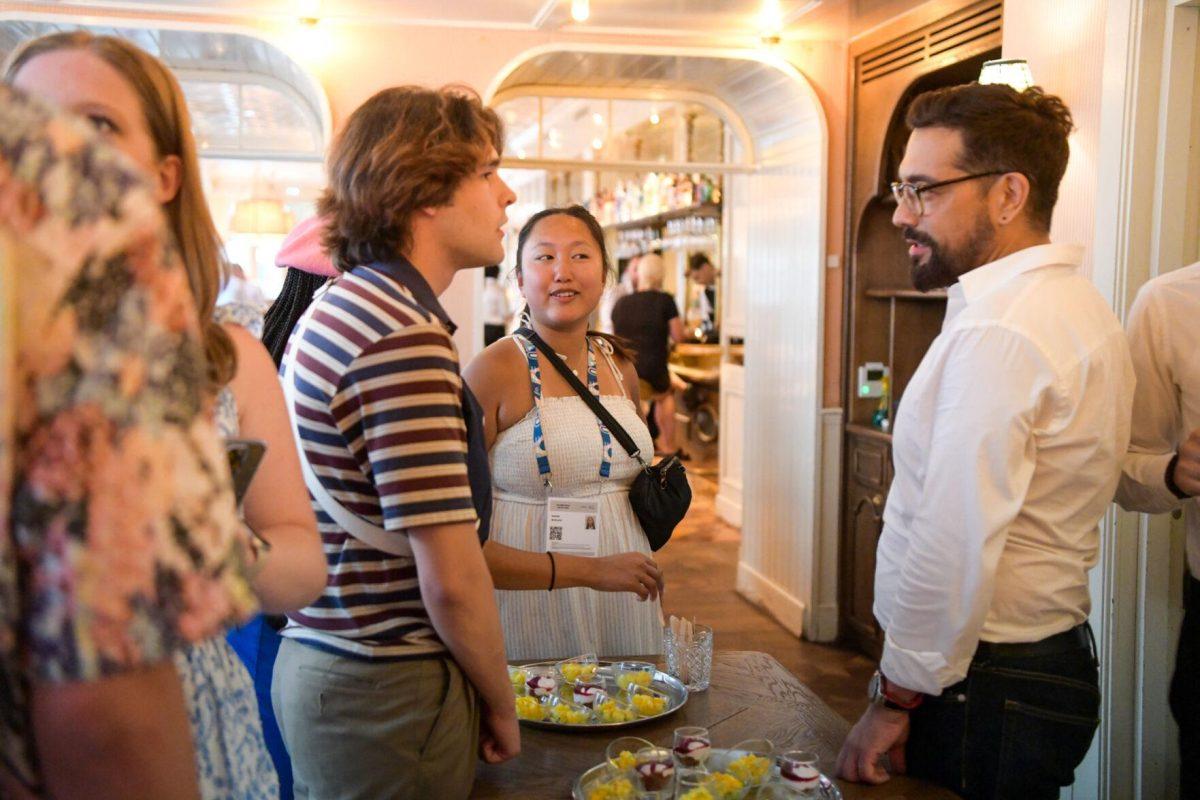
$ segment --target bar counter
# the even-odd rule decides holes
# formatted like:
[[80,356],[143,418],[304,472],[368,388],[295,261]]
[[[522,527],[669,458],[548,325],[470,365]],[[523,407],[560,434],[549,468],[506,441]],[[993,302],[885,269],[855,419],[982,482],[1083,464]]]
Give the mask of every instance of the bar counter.
[[[579,775],[604,760],[604,750],[609,741],[621,735],[637,736],[669,748],[674,728],[691,725],[709,728],[714,747],[728,747],[750,738],[769,738],[780,752],[801,747],[818,752],[822,772],[831,776],[840,747],[851,727],[774,658],[763,652],[719,651],[714,654],[710,689],[691,695],[685,708],[659,721],[602,732],[560,732],[522,727],[522,753],[517,759],[498,766],[479,765],[472,798],[521,798],[525,800],[560,800],[571,797],[571,788]],[[891,800],[954,800],[958,795],[918,780],[899,775],[880,787],[838,782],[845,800],[877,798]],[[642,657],[637,660],[656,661],[653,657]]]

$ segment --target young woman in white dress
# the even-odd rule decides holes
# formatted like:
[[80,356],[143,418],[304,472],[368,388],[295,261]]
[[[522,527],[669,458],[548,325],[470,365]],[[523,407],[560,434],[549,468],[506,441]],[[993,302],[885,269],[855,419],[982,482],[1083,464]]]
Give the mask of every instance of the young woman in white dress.
[[[629,487],[640,469],[584,402],[523,335],[516,334],[493,343],[470,364],[463,375],[483,406],[494,488],[494,512],[485,555],[497,584],[526,591],[496,591],[509,659],[558,659],[591,652],[604,657],[661,653],[662,640],[660,596],[664,580],[629,501]],[[601,227],[585,208],[576,206],[542,211],[532,217],[519,233],[516,277],[527,304],[524,321],[568,364],[647,455],[654,446],[637,406],[637,378],[631,358],[611,338],[588,331],[588,321],[597,308],[610,270]],[[547,501],[550,496],[584,499],[598,504],[596,553],[591,556],[548,552]]]

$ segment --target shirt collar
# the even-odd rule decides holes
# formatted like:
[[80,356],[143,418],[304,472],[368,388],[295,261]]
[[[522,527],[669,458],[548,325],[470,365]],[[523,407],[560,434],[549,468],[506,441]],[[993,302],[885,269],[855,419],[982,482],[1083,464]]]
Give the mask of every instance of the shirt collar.
[[1028,271],[1051,265],[1066,265],[1078,268],[1082,262],[1083,247],[1076,245],[1050,243],[1023,249],[995,261],[983,265],[961,275],[957,284],[950,289],[960,289],[963,304],[969,304],[1009,281]]
[[389,276],[407,289],[417,303],[437,317],[453,336],[457,328],[442,306],[423,275],[404,256],[399,256],[395,260],[371,263],[368,267]]

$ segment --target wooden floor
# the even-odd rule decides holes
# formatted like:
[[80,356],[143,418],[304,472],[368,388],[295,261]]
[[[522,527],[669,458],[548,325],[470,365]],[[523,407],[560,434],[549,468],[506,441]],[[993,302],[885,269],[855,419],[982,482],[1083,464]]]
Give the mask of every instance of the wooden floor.
[[734,591],[740,531],[722,521],[715,513],[716,474],[712,464],[688,464],[695,496],[686,520],[677,529],[669,544],[655,556],[665,570],[664,614],[683,616],[712,625],[717,649],[757,650],[770,653],[849,722],[855,721],[866,707],[866,687],[876,664],[858,653],[841,647],[812,643],[794,637],[769,615],[745,600]]

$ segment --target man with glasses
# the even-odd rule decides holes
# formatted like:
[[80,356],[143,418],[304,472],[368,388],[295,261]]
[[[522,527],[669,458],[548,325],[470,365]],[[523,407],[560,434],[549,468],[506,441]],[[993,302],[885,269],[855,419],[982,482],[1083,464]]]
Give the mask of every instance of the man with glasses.
[[1120,325],[1095,287],[1078,272],[1081,248],[1049,243],[1050,220],[1068,158],[1072,115],[1061,101],[1035,87],[1020,93],[1006,86],[970,84],[923,94],[913,102],[906,119],[912,131],[893,191],[898,205],[893,218],[907,245],[917,289],[950,288],[944,325],[904,392],[894,427],[894,474],[878,548],[874,612],[885,633],[884,651],[871,689],[871,705],[852,731],[838,759],[838,772],[848,779],[879,783],[889,778],[880,760],[889,755],[891,771],[912,773],[970,798],[1056,798],[1091,745],[1099,711],[1097,664],[1090,629],[1087,571],[1098,559],[1098,522],[1113,496],[1129,437],[1134,372]]

